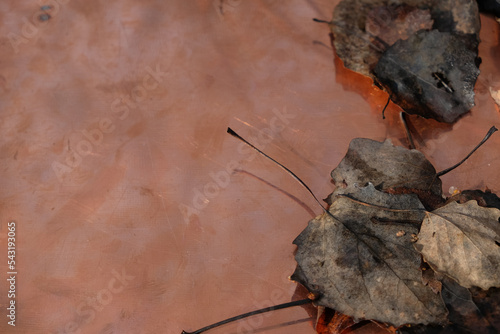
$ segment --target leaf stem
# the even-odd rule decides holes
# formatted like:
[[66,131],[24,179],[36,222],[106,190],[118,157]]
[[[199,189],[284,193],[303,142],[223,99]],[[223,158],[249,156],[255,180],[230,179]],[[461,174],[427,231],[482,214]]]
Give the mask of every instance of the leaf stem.
[[400,117],[402,122],[404,126],[410,149],[415,149],[416,147],[414,143],[413,138],[410,131],[408,124],[407,116],[406,112],[402,112],[404,111],[400,112]]
[[228,133],[243,142],[262,155],[275,163],[283,169],[289,174],[298,182],[304,187],[305,187],[315,200],[325,213],[330,214],[328,211],[321,203],[317,198],[309,187],[294,173],[289,169],[265,153],[243,138],[230,128],[228,126],[227,133]]
[[202,328],[197,330],[193,332],[188,332],[184,331],[180,334],[199,334],[219,326],[238,320],[255,315],[272,311],[292,307],[307,304],[312,302],[313,300],[309,298],[305,298],[307,299],[298,300],[264,308],[250,312],[239,315],[213,324]]
[[382,117],[383,119],[387,118],[385,116],[385,112],[391,100],[391,95],[389,95],[388,99],[382,111]]
[[316,22],[321,23],[332,24],[332,22],[330,21],[323,20],[315,18],[313,18],[313,21]]
[[466,157],[462,160],[453,166],[446,169],[436,174],[438,178],[439,177],[453,170],[458,167],[466,161],[473,153],[489,139],[494,132],[498,131],[498,129],[494,126],[492,126],[489,130],[485,137],[483,139]]

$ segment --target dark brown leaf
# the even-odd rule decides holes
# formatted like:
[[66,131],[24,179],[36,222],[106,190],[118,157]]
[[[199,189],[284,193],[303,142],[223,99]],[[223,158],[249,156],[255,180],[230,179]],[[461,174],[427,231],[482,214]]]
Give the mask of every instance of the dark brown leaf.
[[[469,332],[490,333],[497,333],[499,328],[494,329],[494,325],[490,320],[494,319],[490,318],[483,307],[483,311],[474,301],[472,295],[469,290],[461,286],[456,282],[449,278],[443,278],[443,289],[442,296],[450,312],[450,322],[464,329],[468,329]],[[489,304],[495,308],[498,307],[498,300],[493,304]],[[487,300],[486,298],[482,298],[483,302]],[[494,300],[489,300],[488,302],[492,302]]]
[[[370,319],[398,326],[405,324],[434,323],[445,323],[447,311],[440,297],[423,284],[420,268],[421,257],[412,244],[412,235],[418,233],[419,222],[423,219],[425,210],[416,195],[392,195],[376,190],[371,183],[362,188],[353,187],[335,198],[330,208],[332,216],[325,214],[310,221],[308,226],[293,242],[298,246],[296,258],[298,264],[292,278],[307,287],[309,291],[319,295],[316,301],[318,305],[332,308],[356,319]],[[405,234],[398,233],[403,229]]]
[[449,277],[445,277],[442,282],[442,297],[449,311],[449,317],[450,323],[444,327],[418,325],[420,326],[404,327],[398,331],[402,334],[469,334],[473,333],[494,334],[500,332],[500,296],[498,288],[493,288],[488,291],[484,291],[477,288],[472,289],[472,293],[467,289],[461,286]]
[[[334,35],[334,45],[337,53],[344,63],[347,68],[373,78],[372,71],[379,59],[381,55],[390,44],[386,42],[373,44],[373,42],[378,37],[371,34],[379,32],[381,24],[374,23],[374,15],[376,11],[384,11],[383,7],[388,6],[388,1],[358,0],[359,1],[342,0],[336,7],[333,14],[332,23],[333,21],[332,31]],[[386,12],[391,12],[390,16],[396,19],[401,15],[392,12],[391,8],[387,8]],[[403,5],[408,4],[403,1],[395,2],[395,5],[392,9],[396,8],[396,5]],[[406,31],[405,35],[411,35],[414,32]],[[421,1],[426,2],[429,7],[433,1]],[[383,36],[389,35],[386,31]]]
[[436,170],[420,151],[416,150],[409,150],[405,148],[394,146],[390,140],[383,142],[378,142],[370,139],[360,138],[356,138],[351,141],[348,150],[344,158],[335,169],[331,173],[332,178],[337,188],[333,195],[343,192],[345,188],[351,187],[356,184],[363,186],[370,182],[378,189],[386,191],[392,188],[402,188],[428,191],[441,198],[442,190],[441,180],[436,175]]
[[486,12],[492,13],[498,17],[500,17],[500,0],[478,0],[478,5],[480,10]]
[[363,321],[357,323],[353,321],[352,317],[347,316],[329,308],[321,308],[323,311],[318,319],[316,326],[316,330],[318,334],[355,334],[359,333],[382,334],[395,334],[397,330],[393,327],[384,325],[373,321]]
[[479,42],[480,21],[476,2],[471,0],[398,0],[394,1],[382,0],[343,0],[335,8],[332,21],[332,29],[334,36],[334,45],[337,53],[346,67],[372,78],[390,93],[391,99],[407,112],[444,122],[452,122],[469,110],[474,104],[474,85],[479,72],[477,65],[477,49]]
[[451,197],[447,201],[447,203],[454,201],[462,204],[468,201],[473,200],[477,201],[479,206],[488,207],[492,207],[500,209],[500,198],[495,194],[488,190],[484,192],[480,190],[465,190]]
[[442,289],[442,282],[440,281],[441,275],[438,274],[431,268],[427,266],[423,266],[422,271],[422,283],[425,285],[429,286],[434,293],[440,293]]
[[421,9],[406,5],[388,5],[374,8],[368,12],[365,27],[365,31],[371,37],[371,42],[383,50],[392,45],[398,40],[404,40],[420,30],[428,30],[432,29],[433,22],[429,9]]
[[[383,48],[373,42],[378,36],[377,31],[386,30],[381,36],[382,41],[387,35],[398,36],[397,32],[389,32],[382,23],[376,23],[384,20],[376,19],[376,13],[385,13],[385,20],[392,21],[390,26],[399,32],[400,38],[404,39],[421,29],[430,27],[427,22],[432,20],[434,24],[433,29],[437,29],[442,32],[449,32],[460,36],[469,49],[474,50],[478,46],[480,24],[477,6],[475,1],[467,0],[396,0],[392,1],[384,0],[342,0],[334,9],[332,21],[332,31],[334,35],[334,45],[337,53],[347,68],[373,78],[372,71],[382,54],[394,39],[389,37],[383,42],[387,45]],[[430,20],[425,18],[425,11],[430,11]],[[399,21],[406,21],[406,26],[398,22]]]
[[450,33],[434,30],[432,31],[420,31],[406,40],[397,42],[384,53],[374,69],[377,79],[391,95],[391,99],[409,113],[450,123],[468,111],[474,104],[474,87],[479,71],[476,62],[477,53],[470,51],[461,39]]
[[500,333],[500,288],[491,288],[486,291],[482,290],[478,288],[471,288],[470,291],[472,295],[472,299],[474,303],[480,311],[482,316],[485,318],[489,325],[489,331],[492,333]]
[[352,332],[349,328],[353,326],[355,323],[351,317],[345,315],[328,308],[324,308],[323,311],[319,317],[316,326],[316,330],[318,334],[347,334]]

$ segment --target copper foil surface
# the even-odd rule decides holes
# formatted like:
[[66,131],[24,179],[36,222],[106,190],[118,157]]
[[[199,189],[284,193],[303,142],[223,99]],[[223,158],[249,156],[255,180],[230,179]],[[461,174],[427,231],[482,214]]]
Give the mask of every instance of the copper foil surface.
[[[225,132],[228,126],[298,174],[319,198],[324,198],[334,189],[328,173],[341,161],[352,138],[391,139],[395,145],[407,145],[397,106],[390,104],[384,121],[380,115],[388,95],[372,85],[372,80],[345,69],[332,49],[328,25],[313,22],[311,18],[330,19],[337,1],[313,0],[274,1],[212,0],[182,1],[99,1],[51,0],[40,2],[0,2],[1,37],[0,70],[1,163],[0,186],[0,333],[84,333],[177,334],[258,308],[306,297],[288,277],[295,269],[293,240],[321,210],[307,192],[277,165],[254,153]],[[491,95],[500,89],[499,26],[492,16],[481,15],[481,72],[476,87],[476,107],[452,126],[410,116],[418,147],[440,171],[458,162],[481,140],[491,125],[499,126],[499,109]],[[496,134],[461,167],[443,177],[444,194],[455,189],[488,189],[500,193],[500,135]],[[315,314],[310,307],[296,307],[242,320],[211,332],[216,333],[314,333]],[[15,299],[9,297],[8,239],[9,223],[15,221]],[[15,327],[8,324],[10,300],[15,300]]]

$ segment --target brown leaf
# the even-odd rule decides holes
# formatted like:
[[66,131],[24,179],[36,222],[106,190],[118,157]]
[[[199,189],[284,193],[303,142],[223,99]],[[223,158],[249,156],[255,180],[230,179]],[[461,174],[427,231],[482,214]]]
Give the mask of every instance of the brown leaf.
[[478,0],[478,5],[480,10],[486,12],[492,13],[498,17],[500,17],[500,0]]
[[355,323],[352,317],[345,315],[328,308],[324,308],[323,312],[318,319],[316,326],[316,330],[318,334],[347,334],[353,332],[349,328],[353,326]]
[[[377,190],[370,184],[364,188],[352,187],[344,194],[339,194],[334,200],[329,210],[332,216],[325,214],[310,221],[306,229],[293,242],[298,246],[296,258],[298,264],[292,278],[307,287],[309,291],[319,295],[316,301],[318,305],[332,308],[355,319],[371,319],[396,326],[405,324],[434,323],[442,323],[446,321],[447,311],[439,295],[434,294],[430,289],[422,284],[422,277],[420,269],[421,256],[412,246],[411,235],[418,233],[419,222],[423,219],[425,210],[415,195],[392,195]],[[406,234],[402,236],[397,234],[403,226]]]
[[445,277],[442,282],[442,297],[449,311],[449,317],[450,323],[444,327],[423,325],[408,327],[403,327],[398,331],[402,334],[465,334],[475,333],[494,334],[500,332],[500,289],[494,288],[487,291],[480,290],[479,288],[472,288],[472,292],[461,286],[449,277]]
[[430,268],[423,268],[422,271],[422,283],[425,285],[430,287],[433,292],[437,294],[437,293],[441,292],[442,287],[442,283],[441,282],[437,277],[436,272],[435,272]]
[[451,203],[449,202],[455,201],[462,204],[468,201],[473,200],[477,201],[479,206],[488,207],[492,207],[500,209],[500,198],[495,194],[488,190],[484,192],[480,190],[465,190],[447,199],[446,203]]
[[[488,324],[488,329],[490,333],[500,333],[500,288],[490,288],[489,290],[485,291],[478,288],[471,288],[470,290],[474,304],[475,304]],[[483,333],[486,331],[482,331]]]
[[[463,328],[470,332],[487,333],[498,333],[499,327],[499,320],[495,326],[493,319],[499,315],[499,310],[491,318],[487,309],[498,309],[499,304],[498,293],[497,293],[495,302],[495,297],[490,299],[486,296],[487,292],[482,291],[480,300],[474,300],[474,297],[469,290],[461,286],[456,282],[448,277],[443,280],[443,298],[450,312],[450,322]],[[476,288],[475,291],[480,290]],[[487,304],[486,308],[484,304]]]
[[392,188],[402,188],[429,191],[436,196],[441,197],[442,191],[441,181],[436,175],[436,170],[420,151],[393,146],[391,141],[379,142],[370,139],[362,138],[356,138],[351,141],[348,150],[344,158],[335,169],[331,173],[332,178],[337,188],[333,194],[333,196],[344,191],[343,189],[354,186],[356,184],[363,186],[370,182],[374,184],[375,188],[386,191]]
[[479,73],[477,53],[480,24],[477,4],[470,0],[359,0],[355,1],[343,0],[335,8],[332,21],[335,50],[347,68],[368,76],[388,91],[392,100],[407,112],[444,122],[452,122],[465,113],[474,105],[474,85]]
[[[334,45],[337,53],[347,68],[373,78],[372,71],[382,54],[390,44],[391,39],[385,40],[386,47],[382,48],[378,45],[373,43],[375,33],[380,30],[381,23],[377,23],[376,13],[387,12],[386,19],[396,21],[404,16],[406,23],[406,27],[392,21],[390,26],[401,32],[402,40],[416,32],[422,27],[429,27],[425,22],[423,11],[430,11],[431,20],[435,23],[433,28],[443,32],[450,32],[461,36],[470,50],[476,48],[479,42],[479,35],[480,23],[476,3],[469,0],[398,0],[391,1],[385,0],[342,0],[334,9],[332,21],[332,31],[334,35]],[[397,32],[391,33],[387,31],[383,35],[397,35]],[[379,28],[372,28],[379,25]]]
[[395,43],[399,39],[404,40],[418,31],[423,29],[428,30],[432,29],[433,22],[429,9],[421,9],[403,4],[405,5],[393,5],[376,7],[369,11],[366,19],[365,30],[371,37],[372,43],[376,44],[380,44],[379,48],[384,50]]
[[465,43],[458,37],[450,33],[434,30],[430,31],[420,31],[406,40],[397,42],[382,55],[373,71],[377,79],[391,95],[391,99],[409,113],[450,123],[468,111],[474,106],[474,85],[479,74],[479,70],[476,63],[477,52],[468,49]]
[[328,308],[322,308],[324,309],[317,321],[316,330],[318,334],[359,334],[363,333],[378,334],[395,334],[397,330],[393,327],[384,325],[373,321],[366,321],[355,323],[353,318]]
[[437,209],[445,204],[444,198],[440,195],[433,193],[429,190],[424,190],[412,188],[398,187],[394,188],[389,188],[384,191],[391,194],[416,194],[419,198],[422,203],[427,210],[430,211]]
[[436,271],[449,275],[465,287],[477,286],[483,289],[500,286],[500,225],[499,221],[500,213],[499,209],[479,207],[476,201],[469,201],[464,204],[452,202],[426,215],[421,227],[415,247],[421,252],[425,260]]
[[498,90],[496,90],[491,87],[490,86],[489,91],[491,96],[497,105],[498,106],[500,107],[500,89]]

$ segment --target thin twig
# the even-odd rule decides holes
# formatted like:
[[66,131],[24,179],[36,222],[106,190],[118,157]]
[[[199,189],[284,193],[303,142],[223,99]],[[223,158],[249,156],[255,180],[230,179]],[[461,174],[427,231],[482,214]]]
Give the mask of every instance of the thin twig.
[[313,21],[319,23],[333,24],[331,23],[333,22],[329,21],[323,20],[315,18],[313,18]]
[[325,213],[330,214],[328,211],[321,203],[317,198],[309,187],[294,173],[289,169],[271,157],[240,136],[230,128],[228,128],[227,131],[229,134],[243,142],[259,153],[261,154],[275,163],[283,169],[289,174],[298,182],[304,187],[305,187],[315,200]]
[[384,120],[385,118],[385,112],[391,100],[391,95],[389,95],[388,99],[382,111],[382,116]]
[[408,115],[404,112],[400,112],[400,117],[405,129],[406,135],[409,143],[409,147],[410,149],[414,149],[416,148],[410,131],[408,126],[406,116]]
[[273,306],[268,307],[250,312],[239,315],[213,324],[202,328],[197,330],[193,332],[188,332],[184,331],[180,334],[199,334],[219,326],[238,320],[255,315],[272,311],[301,305],[307,304],[312,302],[313,300],[309,298],[304,299],[285,303]]
[[492,126],[489,130],[485,137],[483,139],[466,157],[462,160],[453,166],[446,169],[442,171],[437,173],[437,177],[439,177],[453,170],[458,167],[466,161],[475,151],[487,141],[494,132],[498,131],[498,129],[494,126]]

